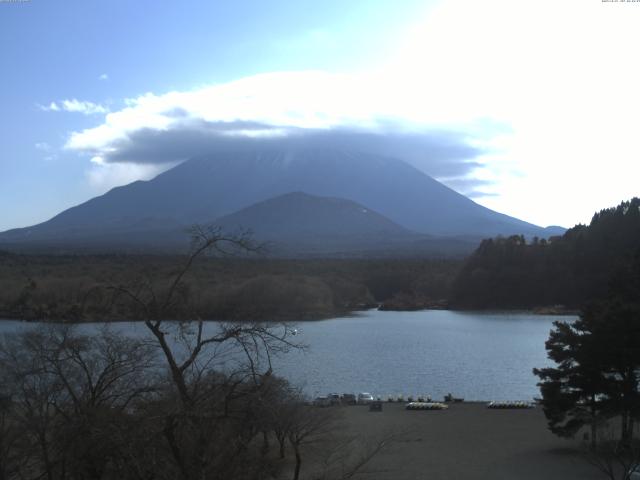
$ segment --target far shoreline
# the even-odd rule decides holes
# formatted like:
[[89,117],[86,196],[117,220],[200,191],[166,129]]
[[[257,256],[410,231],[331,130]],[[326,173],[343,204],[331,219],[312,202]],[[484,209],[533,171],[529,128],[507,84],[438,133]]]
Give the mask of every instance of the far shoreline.
[[[510,315],[555,316],[574,317],[580,314],[580,310],[564,309],[555,309],[548,307],[541,307],[530,309],[495,309],[459,308],[432,308],[410,309],[394,309],[381,308],[381,304],[376,307],[354,310],[343,311],[325,315],[290,316],[261,320],[253,318],[219,319],[202,318],[203,322],[250,323],[271,323],[275,324],[282,323],[290,324],[301,323],[308,323],[347,318],[357,318],[369,312],[374,311],[393,313],[415,313],[437,311],[445,311],[484,315]],[[4,315],[0,313],[0,322],[12,321],[25,323],[64,324],[72,325],[91,324],[129,323],[130,322],[143,323],[145,319],[118,318],[109,320],[99,319],[72,320],[62,318],[40,319],[23,319]],[[162,319],[167,322],[186,321],[174,319]],[[195,323],[198,319],[187,320]]]

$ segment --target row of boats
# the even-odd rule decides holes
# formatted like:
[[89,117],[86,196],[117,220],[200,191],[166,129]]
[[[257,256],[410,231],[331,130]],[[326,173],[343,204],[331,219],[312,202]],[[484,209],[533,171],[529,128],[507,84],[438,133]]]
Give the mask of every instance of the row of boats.
[[410,402],[405,406],[406,410],[445,410],[449,408],[447,404],[440,402]]
[[[529,409],[534,408],[535,405],[531,402],[521,401],[492,401],[487,404],[487,408],[492,409]],[[438,402],[423,402],[420,401],[416,402],[411,402],[407,403],[406,408],[408,410],[445,410],[449,408],[448,403]]]
[[531,402],[521,401],[492,401],[487,404],[487,407],[491,409],[527,409],[534,408],[535,404]]
[[[464,402],[464,398],[456,398],[450,393],[444,396],[444,401],[440,402],[432,400],[430,395],[420,395],[404,397],[403,395],[392,396],[392,395],[375,397],[369,393],[361,393],[357,395],[351,394],[340,394],[335,393],[318,397],[312,403],[317,406],[348,405],[366,405],[386,403],[405,403],[406,410],[444,410],[448,408],[449,404],[455,403]],[[535,403],[526,401],[492,401],[486,404],[488,409],[527,409],[534,408]]]

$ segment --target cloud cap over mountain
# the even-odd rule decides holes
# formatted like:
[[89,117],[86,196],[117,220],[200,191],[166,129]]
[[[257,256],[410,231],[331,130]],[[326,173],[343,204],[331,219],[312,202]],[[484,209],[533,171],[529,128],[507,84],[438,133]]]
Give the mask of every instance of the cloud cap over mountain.
[[416,112],[415,108],[385,92],[384,99],[380,98],[379,85],[375,88],[362,77],[309,71],[265,74],[185,92],[172,92],[162,95],[147,94],[127,101],[124,108],[106,115],[103,123],[95,127],[72,133],[65,148],[89,154],[95,164],[106,166],[117,164],[171,164],[199,155],[267,147],[272,144],[291,149],[316,145],[394,156],[405,160],[431,175],[440,178],[465,178],[481,164],[475,159],[485,151],[476,140],[478,131],[496,130],[502,127],[488,123],[475,123],[470,133],[468,126],[442,124],[429,117],[428,112]]

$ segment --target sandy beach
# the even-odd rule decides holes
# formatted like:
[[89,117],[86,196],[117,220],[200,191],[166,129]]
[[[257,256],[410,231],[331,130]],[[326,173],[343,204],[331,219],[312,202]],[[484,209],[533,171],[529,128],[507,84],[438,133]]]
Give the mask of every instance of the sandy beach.
[[376,455],[357,478],[371,480],[395,479],[400,480],[502,479],[543,480],[595,479],[604,477],[581,457],[579,441],[561,439],[548,432],[544,415],[540,408],[525,410],[488,410],[485,403],[455,403],[446,411],[406,411],[402,403],[384,403],[382,412],[370,412],[367,407],[338,407],[344,412],[344,435],[362,435],[372,440],[392,432],[399,432],[396,440],[388,448]]

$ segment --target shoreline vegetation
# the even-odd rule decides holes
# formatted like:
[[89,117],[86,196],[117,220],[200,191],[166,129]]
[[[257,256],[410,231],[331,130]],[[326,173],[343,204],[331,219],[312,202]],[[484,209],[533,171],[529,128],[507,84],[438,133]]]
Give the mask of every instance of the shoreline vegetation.
[[[505,314],[516,313],[521,313],[544,316],[573,317],[580,315],[580,310],[562,309],[555,309],[553,306],[549,307],[543,307],[527,310],[515,309],[469,310],[450,308],[429,307],[425,308],[390,308],[381,304],[358,309],[345,311],[325,316],[294,318],[290,318],[266,320],[265,323],[300,322],[318,322],[318,321],[357,316],[361,312],[365,312],[369,310],[375,310],[393,312],[422,312],[444,310],[463,312],[471,312],[476,311],[484,314],[489,313]],[[116,320],[83,320],[75,321],[67,319],[60,319],[18,318],[7,315],[0,311],[0,322],[54,323],[82,324],[83,323],[104,323],[141,322],[145,320],[141,319],[134,319],[120,318]],[[230,320],[217,318],[203,318],[202,321],[207,322],[225,322]],[[233,320],[231,321],[241,322],[245,321],[250,322],[255,320]],[[476,400],[479,402],[484,402],[484,400]],[[169,319],[165,320],[169,322],[173,320]]]
[[[189,270],[179,293],[186,312],[198,312],[198,317],[236,321],[299,321],[332,318],[371,307],[389,311],[411,311],[429,309],[528,311],[538,314],[574,315],[587,303],[603,296],[612,278],[625,268],[640,251],[640,198],[634,198],[615,207],[597,212],[588,226],[578,225],[557,237],[527,239],[521,235],[484,240],[469,258],[393,259],[279,259],[260,257],[199,257]],[[19,254],[0,251],[0,318],[28,320],[76,322],[138,320],[144,313],[131,301],[113,294],[115,287],[125,285],[137,291],[163,291],[188,257],[177,256],[109,254],[101,255],[51,255]]]
[[483,240],[474,253],[467,259],[453,283],[450,301],[458,307],[474,309],[512,308],[549,310],[545,306],[560,305],[564,307],[550,310],[578,310],[588,303],[606,295],[612,280],[627,268],[640,253],[640,198],[634,198],[612,208],[595,213],[589,225],[578,225],[568,230],[564,235],[544,239],[534,238],[528,239],[520,235]]
[[[470,311],[525,312],[543,315],[577,315],[577,309],[562,305],[543,305],[524,308],[476,307],[453,303],[449,300],[453,284],[463,266],[463,260],[429,260],[293,260],[206,258],[196,264],[187,284],[185,298],[205,319],[239,321],[315,321],[353,315],[360,311],[374,309],[385,311],[454,310]],[[183,259],[177,256],[105,255],[30,255],[5,253],[0,256],[0,320],[14,320],[75,323],[132,321],[141,320],[140,312],[122,300],[114,301],[109,290],[112,286],[125,282],[142,286],[147,282],[161,287],[162,279],[170,276]]]
[[[201,258],[194,264],[184,282],[180,295],[188,310],[198,312],[199,318],[239,321],[300,321],[333,318],[372,308],[392,309],[420,309],[427,305],[444,305],[441,299],[447,297],[454,279],[462,264],[461,260],[440,259],[356,260],[345,259],[325,260],[279,260],[260,258]],[[22,320],[81,322],[131,320],[141,319],[143,312],[125,298],[112,295],[114,285],[127,285],[139,290],[167,288],[168,281],[185,260],[181,256],[99,255],[67,255],[63,256],[10,254],[0,255],[0,318]]]

